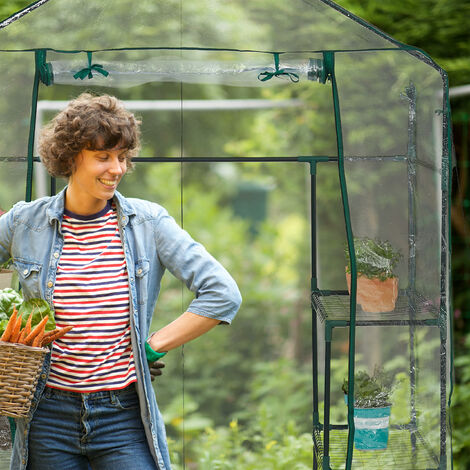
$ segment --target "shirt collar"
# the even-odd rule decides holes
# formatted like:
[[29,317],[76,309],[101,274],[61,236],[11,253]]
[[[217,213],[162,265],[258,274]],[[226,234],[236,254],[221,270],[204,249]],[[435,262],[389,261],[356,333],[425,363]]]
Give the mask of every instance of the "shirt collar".
[[[59,192],[59,193],[52,197],[48,208],[46,212],[50,225],[55,220],[61,221],[63,216],[65,204],[65,193],[67,186]],[[118,211],[120,211],[125,218],[126,222],[130,216],[136,214],[135,210],[125,197],[121,195],[118,191],[115,191],[113,199],[116,203]]]

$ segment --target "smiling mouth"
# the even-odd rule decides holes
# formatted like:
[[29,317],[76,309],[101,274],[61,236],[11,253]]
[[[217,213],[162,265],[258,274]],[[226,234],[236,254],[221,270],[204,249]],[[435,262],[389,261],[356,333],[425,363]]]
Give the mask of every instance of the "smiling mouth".
[[109,180],[101,178],[97,179],[103,184],[106,186],[111,187],[113,187],[117,185],[118,181],[116,180]]

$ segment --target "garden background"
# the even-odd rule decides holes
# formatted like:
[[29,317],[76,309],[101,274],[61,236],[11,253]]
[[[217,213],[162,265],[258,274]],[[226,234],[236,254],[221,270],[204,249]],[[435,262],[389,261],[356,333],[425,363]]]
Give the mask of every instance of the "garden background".
[[[184,176],[179,165],[162,163],[148,168],[141,165],[122,182],[121,191],[162,203],[178,220],[183,210],[185,227],[234,273],[246,300],[234,328],[222,328],[168,356],[163,377],[157,380],[155,387],[168,429],[175,470],[187,469],[310,469],[312,458],[311,421],[311,383],[310,314],[308,284],[310,256],[306,173],[303,168],[270,165],[184,164]],[[470,395],[470,298],[470,216],[469,159],[470,137],[470,94],[451,100],[455,149],[452,212],[453,287],[456,384],[453,402],[453,429],[454,466],[457,470],[470,468],[470,407],[466,404]],[[372,0],[337,0],[339,4],[402,42],[421,48],[449,73],[450,88],[470,84],[470,36],[466,19],[470,16],[470,0],[395,0],[391,3]],[[199,155],[222,148],[226,155],[246,155],[282,149],[284,139],[275,123],[288,116],[288,111],[270,110],[259,116],[241,114],[236,126],[220,113],[217,122],[202,113],[197,124],[185,130],[192,154]],[[154,327],[158,328],[175,317],[188,302],[189,298],[176,280],[166,277]],[[314,132],[323,136],[329,124],[315,119],[314,111],[309,111],[302,126],[296,121],[286,120],[282,132],[302,142],[302,133]],[[162,99],[175,95],[174,85],[159,84],[145,88],[129,88],[120,97],[131,100]],[[165,127],[169,136],[177,125],[169,114],[154,122],[143,113],[144,135],[154,126]],[[285,11],[273,11],[276,21],[302,25],[302,12],[291,10],[287,1]],[[1,0],[0,20],[31,3],[21,0]],[[269,89],[263,97],[273,99],[309,98],[305,87],[298,96],[290,96],[291,90]],[[337,188],[327,180],[318,190],[320,203],[338,197]],[[214,136],[209,145],[198,140],[198,126],[211,126]],[[11,175],[1,174],[0,200],[9,198]],[[337,383],[346,374],[347,363],[338,362],[333,368]],[[159,154],[176,152],[169,140],[158,141]],[[224,95],[209,98],[237,99],[237,88],[224,89]],[[203,92],[194,85],[185,98],[197,98]],[[228,21],[236,23],[243,12],[232,9]],[[76,90],[64,86],[62,99],[68,100]],[[231,142],[218,141],[217,135],[228,135],[228,129],[232,130]],[[334,239],[334,230],[322,234]],[[47,88],[39,98],[48,99]],[[184,195],[179,186],[184,177]],[[337,419],[346,411],[337,410]],[[320,214],[319,218],[328,219],[328,214]],[[331,220],[331,228],[338,222]]]

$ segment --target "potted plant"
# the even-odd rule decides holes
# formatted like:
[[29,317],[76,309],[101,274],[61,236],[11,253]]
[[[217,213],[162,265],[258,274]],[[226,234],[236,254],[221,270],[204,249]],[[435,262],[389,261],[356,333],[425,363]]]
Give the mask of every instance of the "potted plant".
[[[357,302],[361,305],[362,311],[372,313],[389,312],[394,310],[396,301],[398,294],[398,279],[394,272],[397,265],[402,256],[400,252],[392,246],[390,242],[385,240],[372,239],[367,237],[355,237],[354,242],[357,271]],[[345,251],[347,261],[346,272],[346,276],[349,294],[351,291],[351,268],[349,252],[346,246]]]
[[[393,375],[384,371],[383,368],[376,367],[373,374],[369,375],[366,371],[361,370],[356,372],[354,377],[354,423],[355,427],[354,444],[356,449],[361,450],[378,450],[385,449],[388,443],[389,427],[389,423],[391,408],[391,403],[390,399],[393,388]],[[345,400],[347,404],[348,380],[345,379],[341,388],[345,394]]]

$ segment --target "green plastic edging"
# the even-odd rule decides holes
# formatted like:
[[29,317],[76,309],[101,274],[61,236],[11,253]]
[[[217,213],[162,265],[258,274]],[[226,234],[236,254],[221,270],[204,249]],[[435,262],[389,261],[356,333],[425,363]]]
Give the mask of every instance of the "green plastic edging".
[[33,169],[34,146],[35,136],[36,121],[37,109],[38,93],[40,78],[40,72],[39,70],[42,60],[45,60],[45,54],[43,50],[37,50],[35,53],[35,70],[32,97],[29,134],[28,141],[27,170],[26,192],[25,201],[30,202],[32,199]]
[[[443,71],[445,112],[444,113],[447,122],[447,162],[442,162],[447,164],[448,180],[447,192],[448,206],[448,241],[447,245],[450,251],[452,244],[451,211],[452,178],[450,173],[452,168],[452,141],[451,110],[449,92],[449,83],[447,73]],[[452,281],[452,272],[449,265],[447,269],[448,274],[449,294],[449,326],[450,330],[449,334],[450,342],[449,346],[450,352],[450,369],[449,374],[450,378],[448,404],[449,415],[448,417],[450,440],[451,440],[450,451],[451,469],[453,469],[452,428],[452,422],[450,410],[452,399],[454,384],[454,361],[453,328],[453,304]],[[448,258],[451,259],[451,251]]]
[[353,453],[354,434],[355,430],[354,423],[354,403],[355,341],[356,311],[357,279],[357,271],[354,242],[349,205],[347,188],[344,165],[344,154],[340,106],[339,100],[338,89],[334,71],[335,61],[334,53],[326,52],[324,55],[324,62],[327,75],[332,85],[332,89],[338,157],[338,169],[346,231],[351,267],[350,319],[349,332],[348,396],[348,446],[346,460],[346,470],[351,469]]

